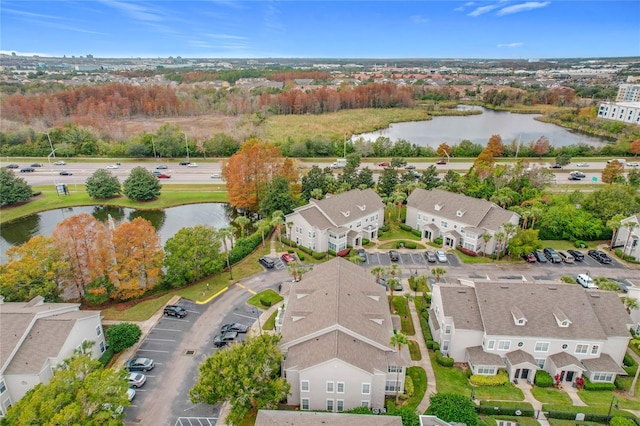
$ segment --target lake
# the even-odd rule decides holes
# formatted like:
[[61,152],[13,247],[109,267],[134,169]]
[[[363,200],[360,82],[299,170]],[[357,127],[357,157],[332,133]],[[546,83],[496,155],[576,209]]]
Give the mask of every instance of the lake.
[[163,245],[170,238],[178,232],[181,228],[199,225],[210,225],[217,229],[228,226],[238,214],[233,207],[225,203],[205,203],[173,207],[162,210],[139,210],[127,208],[95,206],[84,206],[52,210],[30,215],[9,223],[0,226],[0,263],[7,262],[6,251],[9,247],[23,244],[33,236],[42,235],[51,235],[59,222],[73,215],[87,213],[105,223],[110,215],[117,224],[125,220],[130,221],[138,217],[142,217],[150,221],[158,232]]
[[388,137],[392,142],[403,139],[420,146],[428,146],[436,148],[442,143],[446,143],[450,145],[459,144],[464,139],[484,146],[492,135],[497,134],[501,136],[503,143],[507,144],[514,140],[527,144],[544,136],[548,138],[551,146],[564,146],[582,144],[601,146],[608,143],[605,139],[577,134],[557,125],[540,122],[533,118],[540,116],[535,114],[516,114],[508,112],[494,111],[478,107],[467,107],[463,106],[459,109],[480,109],[483,113],[478,115],[462,116],[449,116],[435,117],[431,120],[414,122],[392,123],[388,128],[373,132],[353,136],[352,140],[362,137],[366,140],[374,141],[379,137]]

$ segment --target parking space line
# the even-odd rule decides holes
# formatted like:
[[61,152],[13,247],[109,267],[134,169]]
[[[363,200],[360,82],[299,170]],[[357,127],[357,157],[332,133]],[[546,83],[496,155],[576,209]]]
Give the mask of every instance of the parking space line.
[[191,322],[188,320],[178,318],[166,317],[163,318],[166,320],[172,321],[187,322]]
[[179,331],[177,332],[181,331],[185,331],[184,330],[174,329],[172,329],[156,328],[155,328],[151,331]]
[[249,289],[245,286],[239,283],[235,283],[235,285],[245,290],[250,293],[255,295],[257,293],[253,290]]
[[170,339],[162,339],[146,338],[145,341],[155,341],[172,342],[176,342],[176,340]]
[[234,312],[234,316],[235,315],[246,318],[255,320],[258,318],[250,316],[242,314],[241,314]]
[[170,351],[165,351],[157,350],[145,349],[141,348],[137,350],[140,352],[141,351],[150,352],[163,353],[167,353]]

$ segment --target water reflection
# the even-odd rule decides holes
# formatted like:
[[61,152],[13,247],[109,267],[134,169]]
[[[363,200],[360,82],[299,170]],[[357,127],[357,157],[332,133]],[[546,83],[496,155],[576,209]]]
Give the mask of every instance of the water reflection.
[[[141,217],[149,220],[159,233],[162,245],[183,227],[189,227],[199,225],[209,225],[217,229],[231,225],[236,229],[236,237],[240,236],[240,227],[232,223],[239,213],[231,206],[225,203],[205,203],[173,207],[162,210],[139,210],[127,208],[96,206],[84,206],[52,210],[24,217],[15,221],[0,225],[0,263],[6,262],[6,250],[11,246],[20,245],[37,235],[51,235],[58,223],[71,216],[83,213],[90,214],[103,223],[111,216],[116,224],[126,220],[130,221],[137,217]],[[252,227],[247,225],[245,232],[252,232]]]

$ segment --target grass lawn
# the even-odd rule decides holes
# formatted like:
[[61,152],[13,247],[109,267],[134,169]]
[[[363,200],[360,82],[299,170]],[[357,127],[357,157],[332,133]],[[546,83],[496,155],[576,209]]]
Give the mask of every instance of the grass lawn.
[[420,241],[421,238],[407,231],[402,230],[398,228],[394,229],[392,228],[387,232],[383,233],[382,236],[378,237],[378,241],[402,240]]
[[452,250],[459,258],[463,263],[468,264],[478,264],[499,263],[494,260],[488,257],[478,256],[470,256],[457,250]]
[[[576,426],[578,422],[571,420],[566,420],[550,418],[548,420],[551,426]],[[580,421],[579,425],[584,426],[600,426],[601,424],[596,422],[592,422]]]
[[[576,249],[574,242],[563,240],[540,240],[544,247],[549,247],[553,248],[557,250],[561,250]],[[601,244],[608,244],[610,241],[602,240],[597,240],[595,241],[585,241],[586,245],[590,248],[595,248]]]
[[608,409],[612,401],[613,397],[617,398],[619,407],[622,409],[640,410],[640,401],[636,398],[630,398],[626,393],[618,392],[596,391],[592,391],[580,390],[577,395],[587,404],[591,407],[604,407]]
[[564,392],[556,389],[550,388],[543,388],[534,386],[531,390],[534,397],[539,401],[543,403],[558,404],[563,404],[572,405],[571,398]]
[[521,390],[509,382],[506,386],[482,386],[474,387],[475,391],[475,398],[482,400],[489,400],[512,401],[524,401],[524,396]]
[[410,311],[407,298],[403,296],[394,296],[392,302],[394,308],[396,313],[400,316],[401,320],[401,331],[405,334],[409,336],[415,335],[415,330]]
[[463,395],[470,398],[471,394],[471,387],[464,373],[461,369],[453,367],[444,367],[437,363],[434,352],[429,352],[429,356],[432,364],[436,379],[436,387],[438,393],[453,393]]
[[[278,293],[271,289],[267,289],[251,297],[246,303],[264,310],[268,309],[275,304],[283,300],[283,297],[278,294]],[[269,304],[263,305],[262,301],[268,302]]]
[[49,187],[33,187],[34,191],[42,190],[42,194],[34,198],[29,202],[22,205],[0,209],[0,224],[8,222],[24,216],[44,211],[66,207],[95,205],[114,206],[138,209],[159,209],[181,205],[211,202],[228,202],[226,187],[222,185],[200,184],[193,184],[189,185],[163,185],[160,197],[154,201],[146,202],[135,202],[123,196],[114,199],[102,200],[91,199],[85,191],[83,185],[78,185],[77,191],[74,185],[70,185],[70,196],[59,196]]
[[[611,400],[611,392],[600,392],[609,396],[609,401],[606,405],[590,406],[578,406],[555,404],[543,404],[542,411],[554,411],[561,412],[593,414],[607,415],[609,410],[609,404]],[[631,416],[631,413],[625,411],[619,410],[612,406],[611,415],[616,416],[620,415],[625,416]]]
[[415,361],[419,361],[422,359],[422,355],[419,346],[417,342],[413,340],[408,340],[408,345],[410,353],[411,359],[411,360]]
[[[377,246],[377,248],[385,250],[397,249],[397,241],[393,240],[395,241],[389,241],[385,243],[383,243]],[[414,243],[416,244],[416,248],[415,250],[425,249],[426,248],[424,244],[418,243]]]
[[422,400],[426,392],[427,386],[427,378],[426,373],[422,367],[409,367],[407,370],[407,375],[412,379],[414,387],[414,394],[408,399],[404,405],[412,410],[416,409]]
[[272,313],[272,314],[263,325],[262,329],[267,330],[274,330],[275,328],[275,322],[277,314],[278,314],[278,310],[277,310]]

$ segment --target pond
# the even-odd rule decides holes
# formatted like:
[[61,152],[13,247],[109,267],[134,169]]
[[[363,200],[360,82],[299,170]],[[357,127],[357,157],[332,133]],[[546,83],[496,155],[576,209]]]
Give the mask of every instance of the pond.
[[170,238],[182,228],[199,225],[209,225],[217,229],[229,226],[239,214],[231,205],[224,203],[205,203],[173,207],[160,210],[139,210],[127,208],[96,206],[84,206],[51,210],[27,216],[12,222],[0,225],[0,263],[6,262],[6,251],[9,247],[23,244],[32,237],[39,235],[51,235],[58,223],[73,215],[87,213],[105,223],[110,216],[116,223],[141,217],[149,220],[158,232],[163,245]]
[[392,123],[388,128],[373,132],[353,136],[353,140],[361,137],[367,140],[374,141],[380,136],[388,138],[393,142],[402,139],[416,145],[436,148],[442,143],[453,145],[465,140],[485,146],[492,135],[497,134],[501,136],[503,143],[507,144],[512,141],[520,141],[527,146],[529,142],[534,142],[542,136],[546,136],[549,140],[551,146],[563,146],[583,144],[595,146],[602,146],[609,142],[604,139],[578,134],[556,125],[535,120],[536,114],[518,114],[507,112],[489,110],[478,107],[462,106],[458,109],[481,109],[483,114],[464,116],[447,116],[435,117],[431,120],[414,122]]

